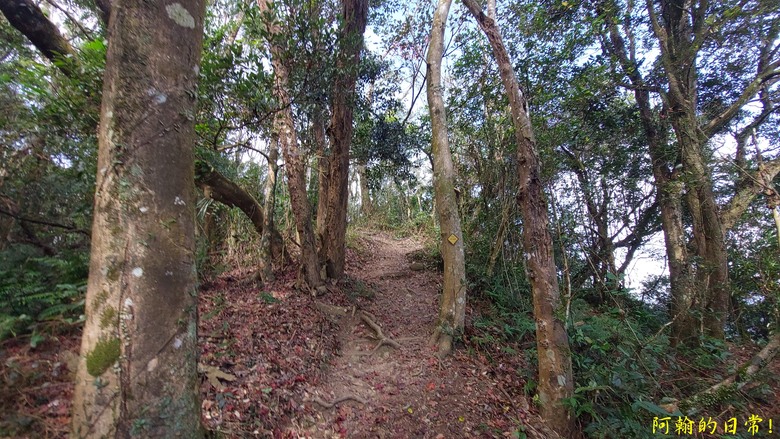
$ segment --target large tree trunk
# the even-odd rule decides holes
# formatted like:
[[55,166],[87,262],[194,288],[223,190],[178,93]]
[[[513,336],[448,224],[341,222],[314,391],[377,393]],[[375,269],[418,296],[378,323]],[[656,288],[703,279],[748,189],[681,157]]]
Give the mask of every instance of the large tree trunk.
[[573,381],[571,355],[568,338],[564,324],[558,316],[561,308],[556,266],[553,257],[553,245],[549,227],[547,207],[540,178],[540,164],[530,119],[527,110],[527,102],[521,91],[498,28],[494,20],[485,15],[475,0],[462,0],[489,40],[510,105],[518,152],[519,193],[518,202],[523,220],[523,244],[527,259],[529,280],[532,290],[536,325],[537,353],[539,364],[539,374],[538,387],[542,414],[553,429],[564,437],[569,437],[575,430],[574,418],[568,408],[564,407],[564,400],[573,396]]
[[194,112],[205,3],[200,0],[186,0],[171,4],[117,0],[110,25],[99,134],[99,150],[90,269],[85,323],[73,402],[72,437],[202,437],[197,369],[197,289],[195,268],[194,215],[195,196],[193,160],[194,124],[186,115]]
[[625,74],[630,80],[639,111],[640,118],[648,143],[656,189],[656,199],[659,204],[667,258],[669,266],[671,296],[672,344],[689,344],[696,341],[698,334],[698,326],[693,313],[699,301],[694,282],[686,240],[681,201],[683,186],[678,172],[673,172],[675,156],[669,154],[666,127],[657,123],[651,105],[650,94],[636,62],[634,53],[628,50],[614,17],[617,13],[615,5],[609,3],[599,11],[607,16],[607,36],[609,43],[606,47],[609,53],[617,58]]
[[353,128],[353,111],[355,96],[355,89],[367,18],[368,0],[342,0],[342,18],[345,24],[339,37],[339,52],[337,60],[337,74],[334,85],[331,125],[331,152],[329,160],[330,171],[327,195],[327,210],[323,244],[326,250],[326,268],[328,277],[336,279],[343,277],[345,260],[345,240],[347,223],[349,163],[349,157]]
[[445,108],[442,94],[441,69],[445,26],[452,0],[440,0],[434,14],[427,61],[427,95],[431,119],[432,134],[433,174],[435,205],[441,232],[441,251],[444,263],[444,283],[441,297],[438,321],[431,340],[431,344],[437,346],[440,357],[449,354],[452,348],[453,337],[461,333],[464,328],[466,296],[465,261],[463,239],[454,186],[454,169],[449,144]]
[[[311,206],[308,199],[305,174],[306,162],[304,151],[300,148],[294,123],[289,92],[289,76],[284,57],[285,50],[279,46],[279,29],[277,21],[266,23],[275,76],[274,93],[280,108],[275,115],[273,128],[279,137],[279,142],[284,156],[292,210],[294,215],[301,249],[301,260],[303,280],[312,291],[322,284],[312,221]],[[262,14],[272,13],[272,2],[268,0],[258,0],[258,5]]]

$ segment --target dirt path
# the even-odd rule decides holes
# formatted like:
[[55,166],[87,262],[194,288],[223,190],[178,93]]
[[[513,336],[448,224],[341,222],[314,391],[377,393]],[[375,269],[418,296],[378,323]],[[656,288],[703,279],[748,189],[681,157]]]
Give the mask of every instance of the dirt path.
[[[349,276],[363,282],[375,296],[361,308],[371,313],[386,335],[401,343],[400,350],[384,345],[375,351],[377,343],[372,330],[357,317],[348,316],[342,321],[341,349],[322,383],[310,390],[309,399],[318,411],[315,425],[305,429],[312,437],[398,438],[500,437],[513,431],[511,420],[515,415],[518,422],[527,408],[524,396],[510,394],[498,379],[474,363],[462,352],[440,361],[427,343],[435,322],[441,278],[440,273],[425,270],[415,271],[411,269],[408,254],[422,247],[412,239],[396,239],[383,233],[366,236],[365,252],[370,255],[368,260],[347,268]],[[346,397],[353,398],[331,407],[326,406]]]
[[[362,232],[362,251],[351,251],[347,261],[348,281],[332,292],[316,299],[295,289],[297,266],[285,266],[273,284],[261,287],[252,281],[251,271],[234,269],[204,283],[199,296],[202,417],[205,426],[224,438],[418,438],[527,437],[515,432],[524,430],[528,437],[541,437],[527,423],[537,424],[536,417],[529,413],[523,390],[522,354],[499,350],[497,342],[481,344],[472,340],[489,336],[489,328],[466,334],[467,343],[446,359],[440,361],[426,344],[436,318],[441,276],[436,270],[412,271],[407,255],[422,246],[413,239],[395,239],[387,234]],[[79,330],[50,336],[34,349],[26,338],[17,338],[0,345],[0,395],[15,395],[11,398],[0,398],[0,437],[27,438],[67,438],[73,381],[71,360],[78,357]],[[359,319],[359,311],[368,311],[387,336],[401,344],[400,348],[383,346],[375,351],[374,332]],[[316,306],[323,301],[338,305],[357,304],[357,315],[338,318],[339,323]],[[329,403],[344,397],[352,397],[329,408]]]

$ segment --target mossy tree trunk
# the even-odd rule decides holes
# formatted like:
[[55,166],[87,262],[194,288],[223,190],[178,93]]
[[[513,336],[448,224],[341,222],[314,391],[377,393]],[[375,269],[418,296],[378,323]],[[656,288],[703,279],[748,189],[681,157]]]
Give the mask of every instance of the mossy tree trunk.
[[529,281],[531,285],[536,323],[537,352],[539,371],[538,388],[542,414],[553,429],[563,437],[569,437],[575,429],[574,416],[564,404],[564,400],[573,396],[572,359],[564,323],[558,316],[561,310],[556,266],[553,257],[553,245],[549,225],[548,211],[540,177],[540,164],[526,100],[521,90],[495,21],[483,13],[476,0],[462,0],[487,37],[498,65],[500,76],[509,100],[517,145],[519,190],[517,199],[523,221],[523,245],[527,261]]
[[437,347],[440,357],[451,353],[454,336],[462,332],[464,326],[466,299],[465,259],[462,233],[454,186],[455,174],[449,144],[445,108],[442,93],[441,69],[443,53],[444,33],[451,0],[440,0],[434,13],[429,48],[427,56],[427,95],[431,119],[432,135],[433,174],[435,206],[441,232],[441,251],[444,263],[444,276],[443,289],[440,299],[439,317],[430,342]]
[[73,402],[72,437],[202,437],[197,369],[197,292],[194,251],[195,199],[193,155],[195,99],[203,29],[204,1],[184,0],[175,3],[118,1],[113,4],[100,120],[98,169],[85,325]]

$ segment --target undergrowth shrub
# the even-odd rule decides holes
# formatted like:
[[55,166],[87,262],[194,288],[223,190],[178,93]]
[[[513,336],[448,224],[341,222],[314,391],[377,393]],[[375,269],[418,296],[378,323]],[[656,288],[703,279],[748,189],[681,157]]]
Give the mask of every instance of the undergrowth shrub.
[[[558,317],[566,321],[572,355],[575,389],[574,395],[565,402],[574,414],[587,438],[641,438],[660,437],[652,433],[653,417],[667,417],[676,420],[676,413],[670,413],[658,405],[668,401],[682,400],[697,393],[735,372],[736,363],[729,360],[727,345],[716,340],[702,340],[700,348],[673,348],[668,337],[668,318],[664,304],[645,303],[632,297],[629,291],[623,289],[608,293],[610,297],[606,304],[596,307],[579,298],[576,291],[567,316],[563,306]],[[492,279],[472,280],[473,305],[479,310],[473,324],[472,345],[486,354],[512,344],[524,351],[529,370],[518,371],[526,376],[526,389],[530,397],[535,391],[536,363],[535,325],[530,287],[519,268],[512,272],[497,273]],[[713,417],[727,409],[737,416],[749,410],[745,396],[735,395],[712,409]],[[759,387],[754,393],[766,392],[767,386]]]
[[88,255],[84,252],[71,252],[58,257],[39,256],[36,250],[26,246],[15,246],[0,253],[0,340],[23,334],[43,332],[58,323],[73,323],[83,319],[86,284],[88,272]]

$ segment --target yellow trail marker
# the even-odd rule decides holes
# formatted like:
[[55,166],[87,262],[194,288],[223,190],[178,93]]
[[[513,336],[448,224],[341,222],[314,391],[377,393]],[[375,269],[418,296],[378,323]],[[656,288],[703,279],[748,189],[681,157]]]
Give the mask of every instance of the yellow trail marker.
[[453,245],[457,244],[458,238],[456,235],[452,234],[448,237],[448,241]]

